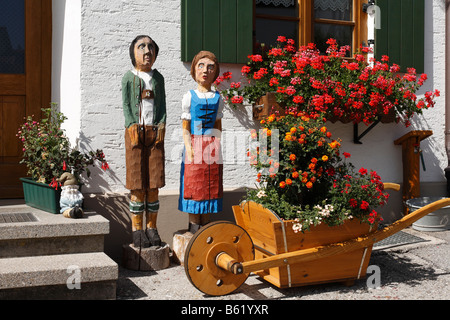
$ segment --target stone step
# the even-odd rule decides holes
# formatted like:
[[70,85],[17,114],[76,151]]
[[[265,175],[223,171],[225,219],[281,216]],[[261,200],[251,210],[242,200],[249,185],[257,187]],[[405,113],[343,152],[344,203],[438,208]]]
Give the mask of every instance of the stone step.
[[109,233],[109,221],[103,217],[94,212],[86,212],[84,217],[80,219],[72,219],[66,218],[61,214],[54,214],[43,211],[24,205],[18,205],[14,206],[6,206],[0,208],[0,258],[33,256],[90,252],[104,252],[104,236]]
[[118,265],[104,253],[100,252],[84,253],[42,256],[6,258],[0,259],[0,300],[7,299],[116,299],[116,282],[118,278]]

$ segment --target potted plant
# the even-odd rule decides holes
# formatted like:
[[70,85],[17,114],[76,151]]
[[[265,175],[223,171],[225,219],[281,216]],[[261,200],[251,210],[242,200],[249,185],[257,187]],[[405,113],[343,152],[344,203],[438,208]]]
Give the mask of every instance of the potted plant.
[[[226,100],[230,103],[236,105],[246,101],[259,108],[257,101],[268,93],[274,94],[277,103],[282,105],[287,112],[305,112],[311,115],[317,114],[331,121],[349,122],[369,124],[391,115],[385,122],[397,120],[409,125],[409,119],[415,114],[421,114],[423,110],[434,106],[434,98],[439,95],[439,91],[426,92],[424,98],[418,99],[416,93],[427,79],[427,74],[417,75],[415,69],[409,68],[406,74],[399,74],[400,68],[397,64],[389,65],[389,56],[383,56],[380,62],[372,58],[368,62],[366,56],[372,49],[364,47],[350,59],[348,55],[350,46],[339,47],[334,39],[327,40],[329,46],[326,53],[319,52],[313,43],[296,48],[293,40],[280,35],[276,46],[255,55],[250,55],[248,63],[241,68],[243,79],[233,80],[231,72],[225,72],[216,82]],[[272,103],[265,112],[253,112],[267,117],[271,112]],[[222,88],[224,81],[232,81],[228,88]],[[256,120],[262,120],[257,116]]]
[[[389,115],[391,120],[402,121],[407,125],[413,115],[433,106],[435,97],[439,95],[439,91],[427,92],[423,99],[417,99],[415,93],[424,83],[426,75],[417,76],[414,69],[408,69],[408,73],[400,76],[398,64],[389,65],[387,55],[380,61],[371,58],[368,63],[365,54],[369,52],[369,48],[364,48],[352,58],[347,57],[348,47],[338,47],[334,39],[327,40],[329,47],[326,54],[321,54],[313,43],[296,49],[292,40],[279,36],[278,45],[258,55],[249,55],[249,62],[241,69],[244,80],[233,80],[229,72],[220,77],[216,83],[218,87],[226,81],[231,81],[230,87],[221,91],[226,101],[236,105],[247,102],[265,106],[254,112],[261,126],[259,133],[254,129],[251,134],[256,146],[249,149],[250,163],[257,172],[256,188],[248,189],[242,204],[233,207],[236,222],[248,232],[255,246],[255,260],[303,249],[311,249],[362,237],[376,231],[378,224],[382,219],[377,208],[385,204],[389,196],[379,175],[374,171],[363,168],[357,169],[350,161],[350,154],[340,151],[341,141],[333,136],[326,126],[327,121],[337,121],[369,124]],[[304,263],[272,268],[258,272],[260,276],[279,287],[286,287],[325,282],[354,280],[365,276],[370,257],[372,246]]]
[[[293,112],[286,115],[271,115],[261,122],[261,132],[252,131],[252,138],[259,141],[259,147],[250,148],[249,154],[251,166],[257,171],[256,189],[248,189],[241,206],[233,206],[236,222],[249,232],[256,249],[255,259],[263,258],[278,254],[336,243],[360,237],[376,231],[378,222],[382,220],[377,208],[385,204],[389,196],[379,175],[374,171],[363,168],[357,169],[350,161],[351,154],[340,151],[341,141],[335,138],[325,125],[324,118],[307,115],[301,112]],[[285,287],[324,282],[353,280],[364,276],[369,262],[372,246],[352,252],[347,252],[325,259],[295,265],[272,268],[258,273],[263,278],[279,287]],[[267,140],[266,146],[260,142]]]
[[[330,226],[340,225],[346,221],[355,218],[370,224],[376,223],[381,218],[375,209],[385,203],[388,198],[388,194],[384,192],[383,184],[380,177],[375,171],[362,168],[357,170],[349,160],[351,154],[340,151],[340,140],[333,138],[332,134],[327,128],[323,119],[302,114],[290,114],[282,116],[271,115],[261,122],[262,129],[260,139],[270,136],[266,149],[253,148],[249,152],[250,162],[253,168],[257,170],[257,188],[248,190],[245,200],[251,200],[264,206],[273,211],[284,220],[295,220],[294,229],[298,231],[307,230],[312,226],[324,223]],[[252,138],[257,139],[257,132],[253,129]]]
[[26,117],[26,121],[19,129],[17,135],[23,144],[23,156],[21,162],[27,166],[29,177],[21,178],[23,184],[25,200],[26,204],[53,213],[59,213],[59,206],[60,186],[57,180],[64,172],[69,172],[73,174],[80,183],[81,177],[84,172],[90,177],[89,166],[94,166],[97,161],[101,163],[101,167],[104,171],[109,168],[102,150],[90,151],[84,154],[75,148],[71,148],[69,141],[60,125],[67,119],[61,112],[58,112],[56,104],[52,104],[50,108],[42,108],[43,118],[39,121],[34,120],[32,116]]

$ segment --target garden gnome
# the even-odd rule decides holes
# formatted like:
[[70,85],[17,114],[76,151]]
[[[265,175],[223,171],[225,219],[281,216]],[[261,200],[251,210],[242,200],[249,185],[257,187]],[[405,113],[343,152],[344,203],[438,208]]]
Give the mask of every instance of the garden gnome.
[[60,211],[64,217],[77,219],[83,217],[84,213],[82,209],[83,197],[82,193],[79,190],[79,185],[77,180],[74,175],[68,172],[64,172],[60,178],[56,179],[61,185],[60,207]]
[[210,214],[222,211],[223,183],[223,167],[220,146],[221,122],[223,115],[223,103],[219,92],[212,90],[212,85],[218,76],[220,71],[219,63],[215,55],[208,51],[201,51],[194,57],[191,67],[191,75],[197,83],[197,90],[191,90],[184,95],[182,102],[182,116],[183,138],[185,147],[182,162],[180,180],[179,210],[189,214],[189,232],[193,234],[210,221]]
[[159,208],[159,189],[165,185],[164,141],[166,116],[166,106],[164,78],[157,70],[152,68],[158,54],[159,47],[148,35],[142,35],[135,38],[130,45],[129,51],[133,68],[123,76],[122,85],[123,110],[125,118],[126,180],[126,188],[130,191],[131,197],[129,205],[132,221],[133,246],[141,248],[146,248],[152,246],[161,246],[161,239],[158,233],[156,222]]

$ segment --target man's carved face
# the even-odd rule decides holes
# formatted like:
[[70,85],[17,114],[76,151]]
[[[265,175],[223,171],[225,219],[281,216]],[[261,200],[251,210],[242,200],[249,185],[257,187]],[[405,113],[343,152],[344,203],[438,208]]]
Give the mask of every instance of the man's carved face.
[[155,49],[153,43],[151,39],[146,37],[141,39],[137,41],[134,48],[134,52],[136,64],[136,70],[142,71],[149,72],[151,69],[156,59]]

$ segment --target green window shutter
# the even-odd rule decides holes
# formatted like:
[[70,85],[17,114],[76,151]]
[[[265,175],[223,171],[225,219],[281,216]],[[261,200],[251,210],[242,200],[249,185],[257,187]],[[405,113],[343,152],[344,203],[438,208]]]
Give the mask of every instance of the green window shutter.
[[253,46],[253,0],[182,0],[181,3],[181,57],[182,61],[191,61],[196,54],[202,50],[207,50],[213,52],[217,57],[221,63],[246,63],[248,54],[252,54]]
[[375,30],[375,58],[379,60],[383,54],[390,57],[390,62],[398,64],[401,68],[401,72],[406,72],[407,68],[412,67],[416,69],[418,73],[424,73],[424,0],[376,0],[375,4],[379,7],[381,20],[381,28]]

